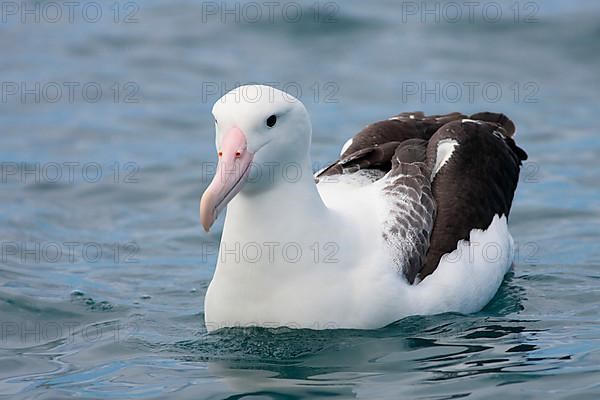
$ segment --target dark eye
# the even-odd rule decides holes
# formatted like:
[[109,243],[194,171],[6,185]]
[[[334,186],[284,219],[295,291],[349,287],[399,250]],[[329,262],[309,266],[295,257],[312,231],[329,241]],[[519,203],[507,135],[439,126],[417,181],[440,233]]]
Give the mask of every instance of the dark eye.
[[266,123],[269,128],[270,128],[274,127],[277,122],[277,117],[276,115],[272,115],[267,119]]

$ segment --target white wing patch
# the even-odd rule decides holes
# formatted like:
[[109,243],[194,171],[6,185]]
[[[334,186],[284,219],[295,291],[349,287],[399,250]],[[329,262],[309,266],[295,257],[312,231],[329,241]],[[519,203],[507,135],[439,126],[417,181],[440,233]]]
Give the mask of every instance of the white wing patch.
[[340,153],[340,157],[344,154],[347,149],[352,145],[353,141],[353,140],[351,137],[343,146]]
[[469,119],[462,119],[461,122],[464,123],[474,123],[478,125],[483,125],[483,123],[481,121]]
[[436,175],[452,156],[455,149],[459,144],[456,140],[452,139],[444,139],[438,142],[436,161],[435,166],[433,170],[431,179],[434,179]]
[[[398,115],[400,116],[396,116],[389,118],[388,117],[388,121],[401,121],[405,120],[406,116],[407,115]],[[413,120],[416,118],[414,114],[411,114],[407,117],[412,120]]]

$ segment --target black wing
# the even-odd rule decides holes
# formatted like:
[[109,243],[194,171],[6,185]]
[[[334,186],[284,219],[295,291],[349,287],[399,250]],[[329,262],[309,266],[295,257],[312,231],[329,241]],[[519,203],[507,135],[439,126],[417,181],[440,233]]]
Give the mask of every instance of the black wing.
[[409,139],[399,145],[392,160],[392,168],[385,177],[385,184],[382,193],[390,205],[389,215],[383,226],[383,238],[392,249],[395,264],[411,284],[415,280],[425,262],[429,245],[430,233],[433,228],[436,211],[435,203],[431,188],[431,170],[426,160],[427,141],[420,139]]
[[387,173],[392,167],[391,161],[399,144],[409,139],[416,139],[429,140],[434,133],[445,124],[454,120],[458,120],[467,117],[459,113],[454,113],[445,115],[425,116],[421,111],[412,113],[403,113],[384,121],[380,121],[370,125],[354,136],[350,145],[341,155],[340,159],[318,173],[316,178],[347,173],[353,173],[360,169],[376,169]]
[[527,154],[519,148],[511,137],[514,133],[514,124],[502,114],[475,114],[468,120],[454,121],[444,126],[433,135],[428,144],[427,155],[429,165],[433,170],[442,143],[456,142],[454,150],[448,160],[435,175],[432,182],[432,189],[438,211],[431,237],[427,259],[420,274],[423,278],[435,271],[442,256],[456,249],[458,240],[468,240],[472,229],[488,229],[495,215],[509,215],[517,184],[522,161],[527,159]]
[[528,155],[514,143],[515,125],[503,114],[484,112],[468,117],[459,113],[431,116],[416,112],[406,113],[368,126],[354,137],[340,159],[318,174],[317,178],[331,175],[353,173],[359,170],[377,170],[386,173],[386,195],[408,198],[407,202],[399,202],[384,230],[384,238],[393,246],[397,241],[408,237],[413,245],[408,252],[408,260],[398,260],[407,279],[412,283],[418,275],[423,278],[435,271],[442,256],[454,250],[460,240],[468,240],[471,229],[487,229],[496,214],[508,216],[517,184],[521,163]]

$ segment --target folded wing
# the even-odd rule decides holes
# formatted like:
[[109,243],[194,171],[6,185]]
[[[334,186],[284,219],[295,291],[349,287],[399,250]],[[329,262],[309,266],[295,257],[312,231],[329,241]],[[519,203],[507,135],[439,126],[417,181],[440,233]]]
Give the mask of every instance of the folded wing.
[[351,174],[361,170],[376,170],[386,174],[381,178],[382,192],[393,204],[388,221],[383,226],[383,236],[392,248],[400,247],[404,250],[395,262],[409,282],[424,278],[435,271],[442,256],[453,251],[460,240],[468,240],[472,229],[487,229],[496,214],[509,215],[522,161],[527,159],[527,154],[514,143],[515,126],[505,115],[486,112],[468,116],[458,113],[430,116],[417,112],[403,114],[368,126],[351,139],[338,160],[317,174],[316,178],[341,174]]

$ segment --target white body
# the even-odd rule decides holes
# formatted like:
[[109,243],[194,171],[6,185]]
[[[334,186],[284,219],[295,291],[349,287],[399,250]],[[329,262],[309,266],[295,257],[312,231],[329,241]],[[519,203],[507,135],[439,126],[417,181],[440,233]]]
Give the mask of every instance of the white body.
[[[470,242],[459,242],[455,252],[442,259],[436,271],[419,283],[410,285],[400,271],[405,255],[402,243],[387,244],[383,237],[383,229],[394,207],[403,207],[402,194],[394,198],[383,194],[383,180],[374,183],[359,174],[337,176],[315,184],[310,166],[311,125],[309,116],[301,102],[284,93],[265,86],[248,86],[234,90],[219,100],[213,109],[216,125],[216,145],[220,160],[216,175],[203,197],[200,210],[203,227],[210,229],[219,211],[229,204],[215,274],[205,297],[205,319],[208,330],[239,326],[291,327],[320,329],[337,328],[379,328],[409,315],[454,312],[471,313],[482,309],[494,296],[513,261],[513,241],[508,231],[506,218],[495,217],[487,231],[471,231]],[[445,141],[440,147],[434,174],[446,164],[457,144]],[[260,168],[258,176],[246,179],[246,172],[251,162]],[[226,172],[236,165],[234,172],[220,176],[219,171]],[[250,101],[246,92],[254,94]]]
[[[385,219],[386,204],[375,206],[381,200],[376,186],[358,186],[349,182],[324,182],[319,185],[319,192],[327,208],[312,213],[305,200],[282,188],[282,199],[275,210],[271,207],[257,208],[255,202],[240,195],[231,202],[226,220],[220,254],[214,277],[207,292],[205,304],[205,319],[209,330],[235,326],[285,326],[316,329],[347,328],[369,329],[382,327],[410,315],[423,315],[450,312],[472,313],[481,310],[495,295],[513,261],[513,241],[508,231],[506,217],[495,218],[487,231],[473,230],[470,242],[459,242],[455,252],[443,258],[435,272],[418,284],[410,285],[393,265],[389,251],[381,236],[381,227]],[[295,263],[295,252],[286,258],[282,253],[286,243],[291,250],[302,248],[302,258]],[[256,262],[253,250],[244,255],[244,246],[248,251],[262,246],[263,254]],[[266,256],[269,246],[264,243],[275,243],[272,259]],[[270,224],[258,223],[269,219]]]

